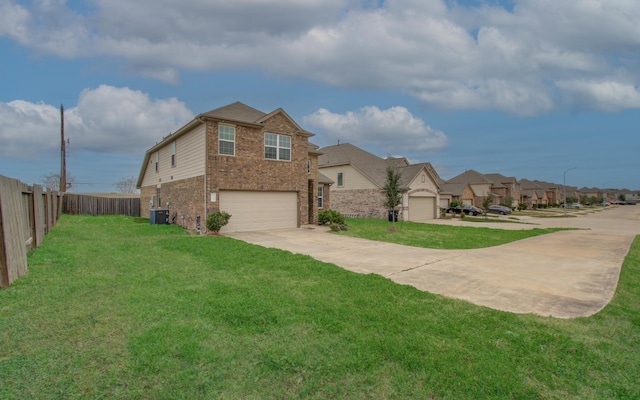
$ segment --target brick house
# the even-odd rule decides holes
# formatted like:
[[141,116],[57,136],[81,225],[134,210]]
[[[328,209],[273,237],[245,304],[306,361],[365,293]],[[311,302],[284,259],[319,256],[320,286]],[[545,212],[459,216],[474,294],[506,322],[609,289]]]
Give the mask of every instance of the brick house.
[[501,196],[499,203],[504,203],[504,199],[511,196],[512,202],[509,206],[513,208],[518,206],[521,197],[520,188],[520,184],[515,177],[508,177],[501,174],[495,173],[490,174],[484,174],[488,179],[495,183],[499,183],[501,187],[496,190],[496,188],[492,188],[492,191],[500,196]]
[[317,222],[319,191],[323,208],[328,206],[330,180],[324,176],[321,183],[318,168],[319,148],[308,141],[313,134],[303,129],[281,108],[269,113],[265,113],[238,102],[199,115],[146,152],[136,186],[141,189],[141,212],[143,216],[150,215],[150,209],[165,208],[169,210],[170,222],[195,230],[198,221],[203,228],[208,214],[220,210],[229,212],[232,216],[227,226],[223,227],[222,232],[242,231],[294,227]]
[[521,203],[527,204],[528,208],[535,208],[541,206],[545,206],[549,204],[548,192],[543,187],[536,183],[532,181],[525,179],[520,179],[521,191]]
[[444,190],[456,193],[453,200],[465,205],[472,205],[478,207],[482,207],[483,200],[492,193],[495,197],[494,202],[496,205],[500,202],[498,191],[504,187],[502,184],[494,182],[484,175],[474,170],[468,170],[452,178],[447,181]]
[[344,143],[319,149],[323,154],[319,156],[319,171],[335,182],[331,188],[331,208],[349,216],[387,218],[389,212],[384,206],[385,197],[383,190],[387,176],[386,170],[389,166],[401,173],[401,180],[400,184],[403,195],[402,204],[399,208],[404,220],[413,221],[423,221],[438,218],[439,214],[439,185],[440,179],[437,173],[429,163],[410,164],[405,158],[381,158],[348,143]]

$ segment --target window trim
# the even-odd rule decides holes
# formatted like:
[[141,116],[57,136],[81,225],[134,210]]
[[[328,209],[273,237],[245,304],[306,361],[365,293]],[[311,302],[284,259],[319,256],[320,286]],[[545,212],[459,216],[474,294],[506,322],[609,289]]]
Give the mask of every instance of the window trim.
[[318,185],[318,209],[323,209],[324,207],[324,185]]
[[171,166],[174,167],[176,166],[176,142],[174,141],[171,146]]
[[158,173],[159,171],[159,154],[158,150],[155,154],[155,172]]
[[[279,134],[270,132],[264,132],[264,159],[267,160],[281,161],[285,161],[292,162],[292,137],[288,135]],[[267,135],[272,135],[276,136],[276,146],[271,145],[267,145]],[[266,150],[267,148],[276,149],[276,158],[267,157]],[[281,158],[280,150],[284,150],[289,150],[289,158],[285,159]],[[285,137],[289,139],[289,146],[285,147],[281,145],[281,138]]]
[[[236,127],[234,126],[223,124],[219,124],[218,127],[218,154],[220,155],[231,156],[235,156],[236,133]],[[228,128],[233,130],[233,140],[223,139],[221,136],[221,128],[224,128]],[[232,143],[233,145],[233,150],[232,154],[225,153],[221,152],[221,148],[220,146],[222,142],[227,143]]]
[[340,172],[337,172],[337,186],[340,187],[344,187],[344,174],[341,170]]

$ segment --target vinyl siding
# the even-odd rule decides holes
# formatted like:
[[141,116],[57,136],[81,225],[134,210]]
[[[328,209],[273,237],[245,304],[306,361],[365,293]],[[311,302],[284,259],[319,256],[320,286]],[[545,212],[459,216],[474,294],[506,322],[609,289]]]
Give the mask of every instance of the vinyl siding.
[[159,172],[155,171],[155,162],[156,158],[155,153],[152,153],[142,182],[142,186],[150,186],[183,179],[191,178],[204,175],[206,155],[206,148],[205,125],[200,125],[192,131],[176,139],[176,166],[171,166],[172,142],[168,143],[158,151],[159,155]]
[[[331,179],[335,182],[331,187],[331,191],[351,190],[362,189],[377,189],[378,187],[356,169],[349,165],[342,165],[344,166],[326,167],[320,168],[320,172]],[[342,172],[343,174],[344,186],[340,187],[338,185],[337,172]]]

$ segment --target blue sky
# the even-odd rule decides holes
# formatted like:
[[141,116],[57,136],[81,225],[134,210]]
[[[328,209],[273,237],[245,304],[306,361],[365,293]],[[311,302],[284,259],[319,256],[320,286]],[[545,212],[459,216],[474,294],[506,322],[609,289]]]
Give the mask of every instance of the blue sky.
[[145,0],[0,0],[0,174],[37,184],[43,176],[60,170],[59,106],[65,104],[65,133],[69,139],[67,169],[76,181],[75,192],[112,192],[120,179],[138,175],[145,151],[198,114],[239,100],[267,113],[281,106],[306,130],[317,133],[311,140],[321,146],[348,142],[381,156],[404,156],[414,162],[431,162],[444,180],[468,170],[562,183],[565,173],[568,186],[640,189],[640,3],[636,0],[466,0],[297,0],[171,1]]

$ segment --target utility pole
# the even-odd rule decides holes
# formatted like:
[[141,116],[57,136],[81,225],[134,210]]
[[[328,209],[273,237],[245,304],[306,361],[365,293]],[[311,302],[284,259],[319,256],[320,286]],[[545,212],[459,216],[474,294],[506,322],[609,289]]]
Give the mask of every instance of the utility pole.
[[60,106],[61,120],[61,160],[60,183],[60,192],[62,193],[66,192],[67,183],[66,180],[66,147],[64,133],[64,109],[63,105]]

